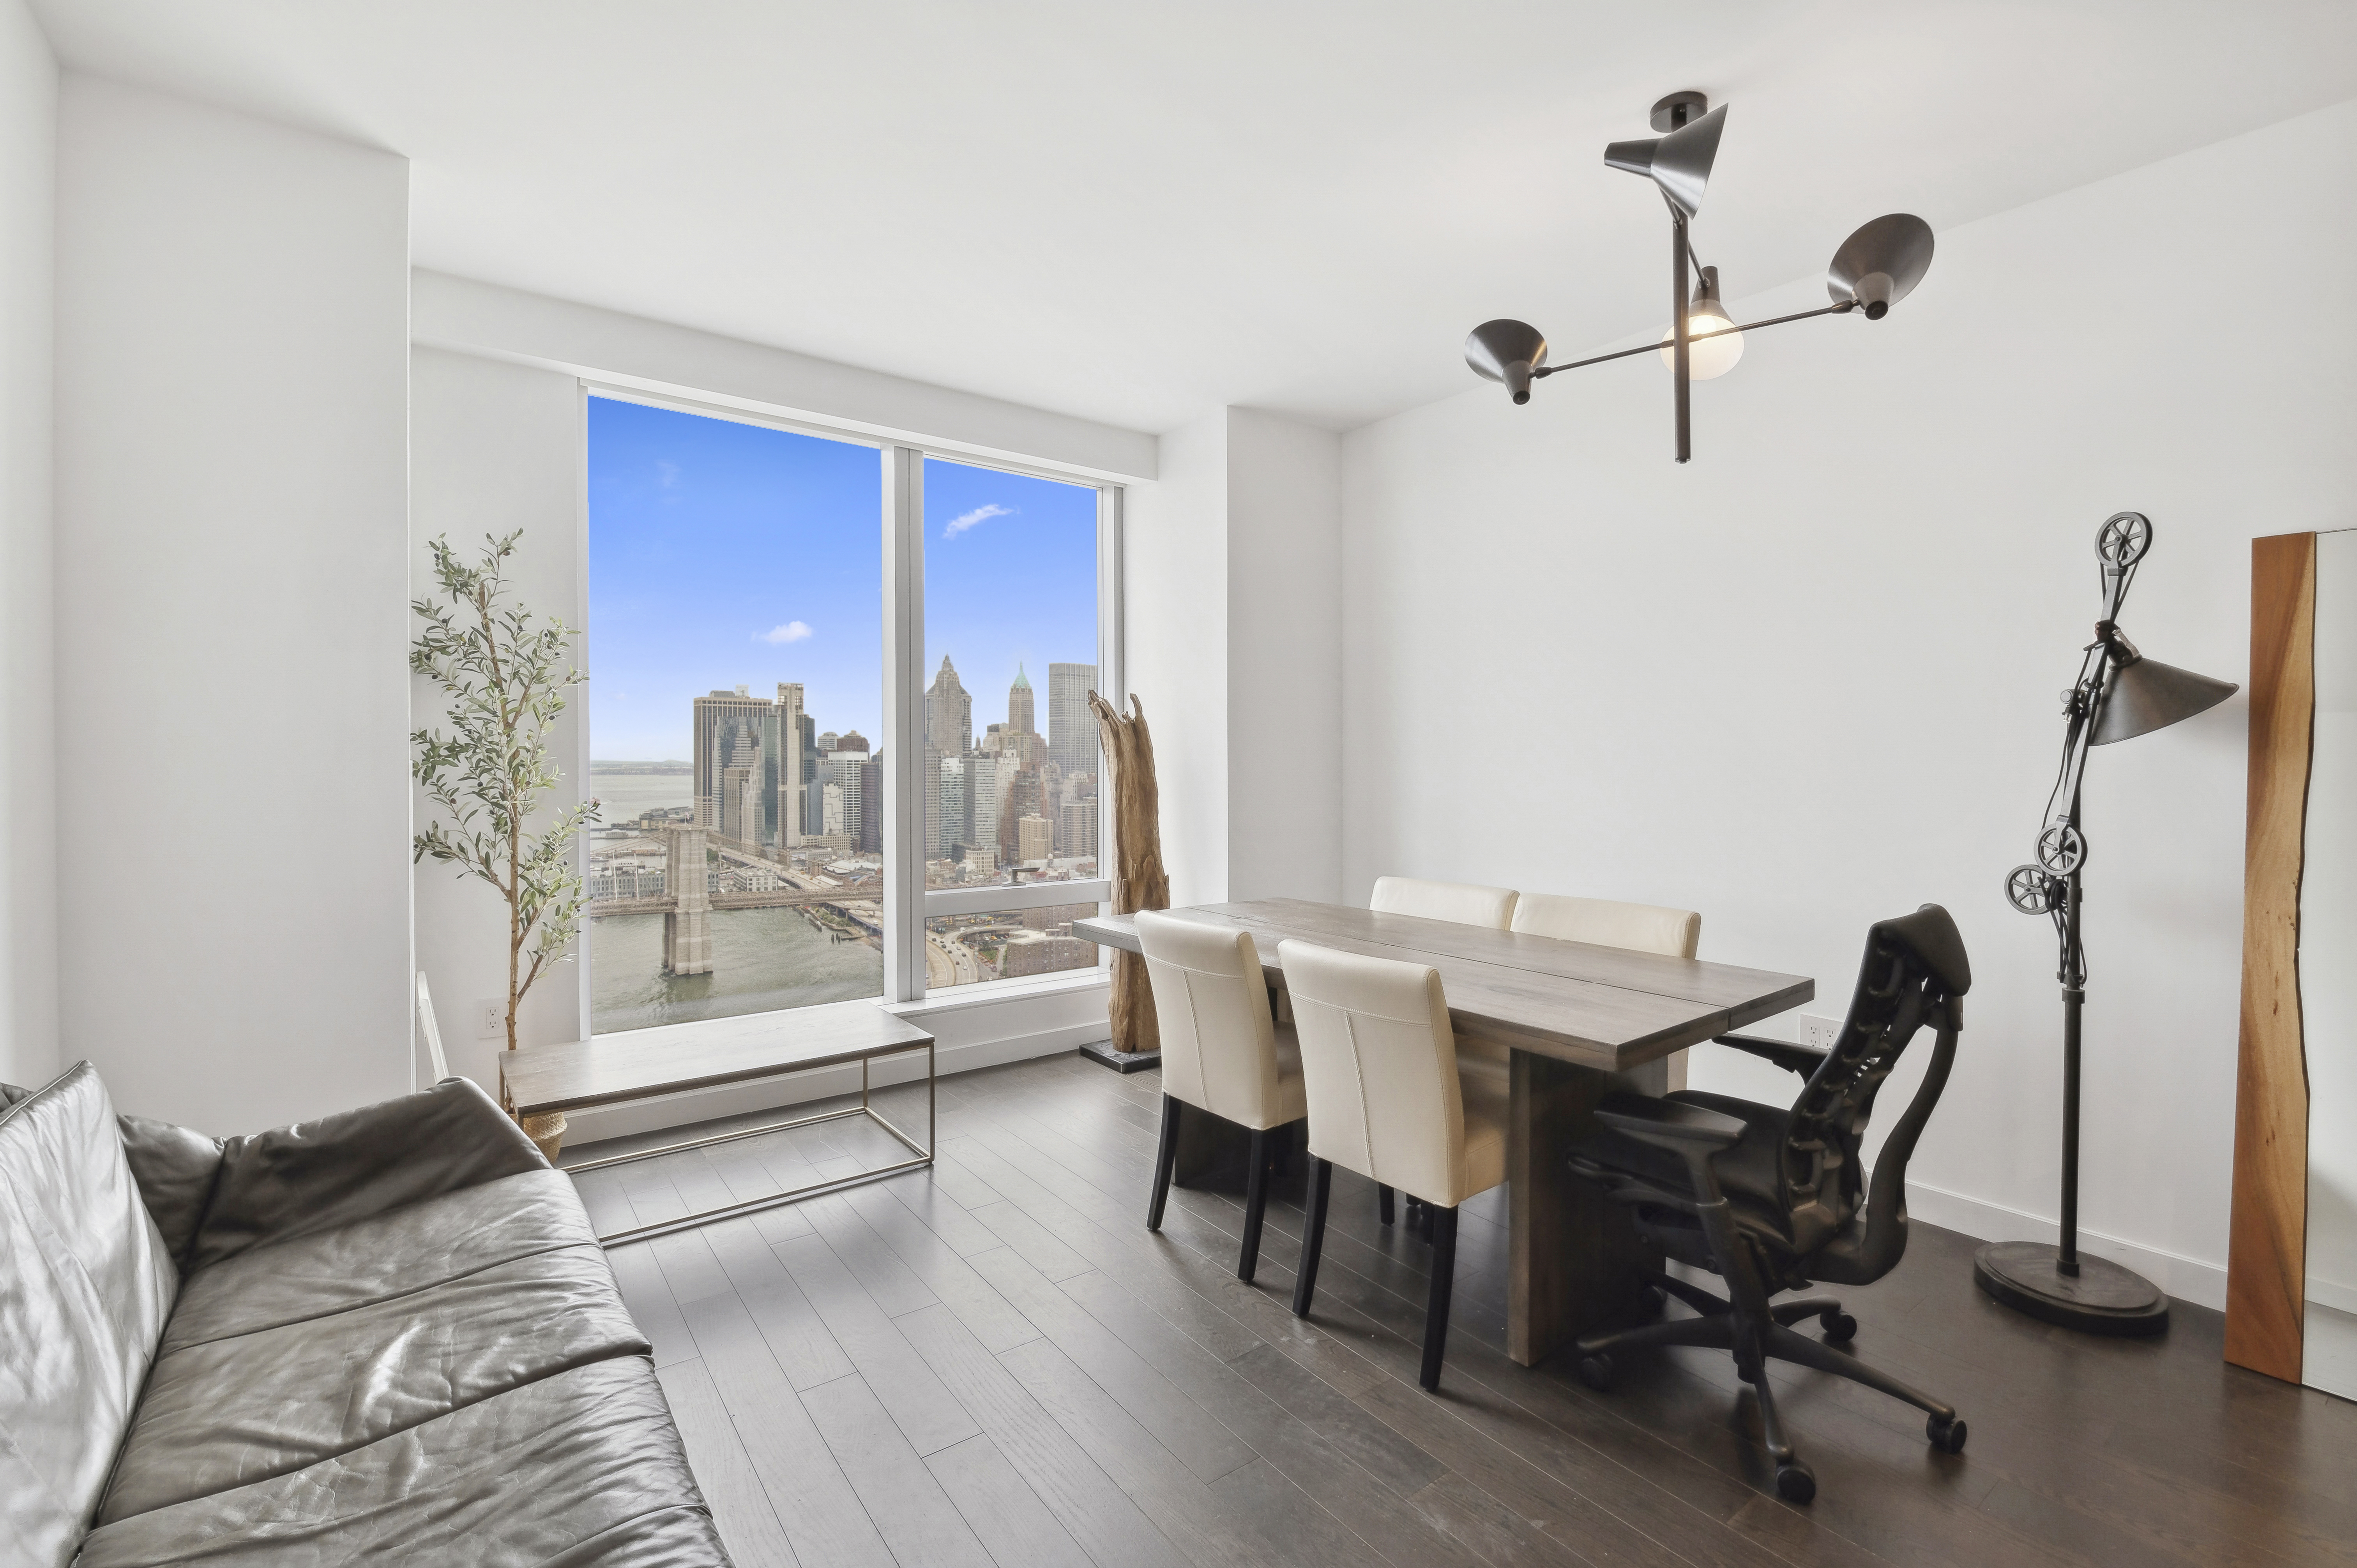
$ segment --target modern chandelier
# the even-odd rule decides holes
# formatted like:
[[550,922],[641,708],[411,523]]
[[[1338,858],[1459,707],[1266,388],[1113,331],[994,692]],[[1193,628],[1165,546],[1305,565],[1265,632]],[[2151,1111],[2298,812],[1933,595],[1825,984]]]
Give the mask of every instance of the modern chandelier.
[[[1934,236],[1923,220],[1904,212],[1877,218],[1853,232],[1837,250],[1827,270],[1827,289],[1834,303],[1824,307],[1737,326],[1723,308],[1717,268],[1702,264],[1690,239],[1690,227],[1701,205],[1723,131],[1727,106],[1711,109],[1701,91],[1679,91],[1663,99],[1652,108],[1652,125],[1666,134],[1652,139],[1611,143],[1604,152],[1608,166],[1652,178],[1670,209],[1673,257],[1673,322],[1657,348],[1674,377],[1676,462],[1691,458],[1690,384],[1726,373],[1741,358],[1744,332],[1813,317],[1857,313],[1877,321],[1920,283],[1932,262]],[[1528,403],[1533,382],[1561,371],[1646,353],[1652,344],[1550,367],[1544,336],[1527,323],[1501,317],[1479,326],[1465,342],[1466,362],[1481,377],[1504,383],[1516,405]],[[1699,291],[1691,290],[1689,266],[1699,275]]]

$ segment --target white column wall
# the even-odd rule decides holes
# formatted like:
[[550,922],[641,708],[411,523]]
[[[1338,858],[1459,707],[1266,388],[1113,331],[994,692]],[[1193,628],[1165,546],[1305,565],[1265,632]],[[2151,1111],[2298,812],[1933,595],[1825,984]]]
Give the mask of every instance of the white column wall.
[[403,1092],[410,1086],[406,599],[407,165],[404,159],[103,81],[68,75],[61,90],[58,159],[56,569],[59,980],[63,1058],[93,1059],[123,1108],[224,1133],[255,1130]]
[[0,819],[10,825],[0,843],[0,1081],[39,1084],[58,1070],[56,786],[52,585],[52,268],[57,69],[41,33],[19,0],[0,0]]
[[[508,574],[515,599],[540,616],[582,628],[586,597],[579,384],[572,375],[418,347],[411,358],[411,492],[409,596],[436,597],[429,541],[442,534],[468,563],[479,559],[485,536],[524,531]],[[479,1004],[494,1002],[505,1015],[507,908],[495,888],[428,860],[414,867],[416,962],[427,977],[450,1069],[498,1092],[497,1059],[505,1037],[482,1034]],[[586,1034],[578,957],[541,978],[525,998],[518,1033],[523,1046],[576,1040]],[[563,777],[544,800],[551,812],[569,809],[580,800],[587,757],[581,725],[589,688],[576,688],[551,736],[551,751]],[[412,676],[410,725],[448,733],[447,697],[427,679]],[[413,809],[420,829],[439,812],[414,785]],[[432,1080],[421,1051],[418,1082]],[[576,663],[588,669],[586,643]]]
[[1159,792],[1161,844],[1174,906],[1224,901],[1229,896],[1228,579],[1227,413],[1223,409],[1160,438],[1157,479],[1129,488],[1125,525],[1125,682],[1141,704],[1153,739]]
[[1234,900],[1282,897],[1347,902],[1341,870],[1342,668],[1340,439],[1335,434],[1260,412],[1231,409],[1228,432],[1229,772],[1229,891]]
[[[1346,437],[1346,883],[1390,871],[1690,907],[1704,911],[1702,957],[1816,975],[1820,1015],[1844,1010],[1867,923],[1935,900],[1954,913],[1970,947],[1975,977],[1955,1076],[1911,1165],[1917,1215],[1990,1237],[2051,1235],[2058,1182],[2060,1020],[2052,932],[2003,902],[2005,871],[2029,858],[2062,734],[2056,709],[2099,608],[2092,536],[2111,511],[2145,510],[2158,535],[2122,623],[2150,656],[2224,679],[2246,679],[2250,538],[2357,521],[2357,304],[2329,274],[2357,237],[2345,191],[2357,188],[2357,104],[2345,104],[1945,232],[1923,288],[1880,323],[1832,318],[1756,334],[1735,373],[1695,388],[1694,463],[1672,464],[1669,388],[1650,357],[1551,380],[1520,410],[1487,384]],[[2222,1301],[2236,1056],[2246,703],[2242,697],[2179,726],[2094,753],[2086,782],[2090,962],[2082,1222],[2107,1250],[2195,1300]],[[1788,1100],[1790,1079],[1708,1047],[1695,1053],[1695,1085]],[[1738,306],[1738,317],[1823,300],[1808,282]],[[1883,1090],[1886,1124],[1917,1083],[1921,1056]]]

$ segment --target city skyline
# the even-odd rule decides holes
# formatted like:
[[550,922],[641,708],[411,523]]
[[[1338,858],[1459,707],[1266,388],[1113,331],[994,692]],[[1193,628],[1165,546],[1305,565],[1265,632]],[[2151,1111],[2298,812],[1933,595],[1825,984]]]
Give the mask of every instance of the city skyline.
[[[589,618],[583,644],[591,755],[597,762],[692,762],[695,749],[691,703],[716,689],[770,693],[780,682],[801,684],[820,727],[881,737],[881,462],[872,447],[596,396],[589,400]],[[1005,690],[1019,671],[1096,655],[1095,491],[1090,488],[931,458],[924,466],[928,671],[951,649],[979,689]]]

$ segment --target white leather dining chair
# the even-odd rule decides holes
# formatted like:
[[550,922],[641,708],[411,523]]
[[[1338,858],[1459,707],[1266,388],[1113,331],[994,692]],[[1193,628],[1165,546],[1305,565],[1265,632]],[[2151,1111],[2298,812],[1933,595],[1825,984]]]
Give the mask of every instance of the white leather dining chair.
[[1456,1042],[1439,973],[1429,966],[1359,955],[1287,940],[1278,953],[1291,995],[1308,1095],[1310,1187],[1294,1304],[1295,1315],[1307,1317],[1313,1301],[1333,1167],[1337,1164],[1422,1201],[1433,1217],[1433,1255],[1420,1381],[1426,1390],[1437,1389],[1452,1292],[1458,1205],[1505,1180],[1508,1112],[1503,1086],[1489,1074],[1459,1072]]
[[[1371,910],[1458,923],[1500,931],[1511,929],[1519,897],[1515,890],[1487,886],[1386,875],[1377,879],[1370,901]],[[1459,1051],[1460,1066],[1495,1075],[1501,1090],[1508,1082],[1512,1061],[1507,1048],[1486,1041],[1463,1042]],[[1394,1222],[1393,1193],[1387,1185],[1379,1190],[1380,1219],[1385,1226]],[[1411,1204],[1410,1222],[1428,1233],[1428,1217],[1420,1216]]]
[[1294,1027],[1275,1022],[1254,939],[1243,930],[1157,912],[1139,912],[1135,924],[1148,972],[1160,1035],[1164,1111],[1146,1229],[1159,1230],[1173,1172],[1183,1102],[1251,1130],[1245,1221],[1237,1273],[1243,1282],[1254,1279],[1265,1211],[1273,1130],[1301,1121],[1306,1113],[1304,1080]]
[[1526,894],[1518,898],[1509,927],[1514,932],[1690,959],[1695,958],[1702,919],[1698,912],[1647,905],[1566,896]]
[[1376,880],[1369,907],[1376,912],[1451,921],[1499,930],[1510,929],[1518,896],[1514,890],[1471,884],[1455,883],[1386,875]]
[[[1689,959],[1695,957],[1701,923],[1699,912],[1647,905],[1557,895],[1524,894],[1518,899],[1511,927],[1513,932]],[[1687,1054],[1681,1050],[1669,1058],[1666,1069],[1670,1091],[1686,1088]]]

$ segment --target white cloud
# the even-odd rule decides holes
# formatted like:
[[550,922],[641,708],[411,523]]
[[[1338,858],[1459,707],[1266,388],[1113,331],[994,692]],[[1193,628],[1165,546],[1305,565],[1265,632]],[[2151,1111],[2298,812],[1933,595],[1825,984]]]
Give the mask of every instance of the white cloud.
[[774,645],[791,643],[806,639],[814,635],[813,630],[808,624],[797,619],[779,625],[765,632],[755,634],[755,639]]
[[959,515],[949,521],[944,528],[943,539],[952,538],[989,519],[1015,514],[1013,510],[992,502]]

